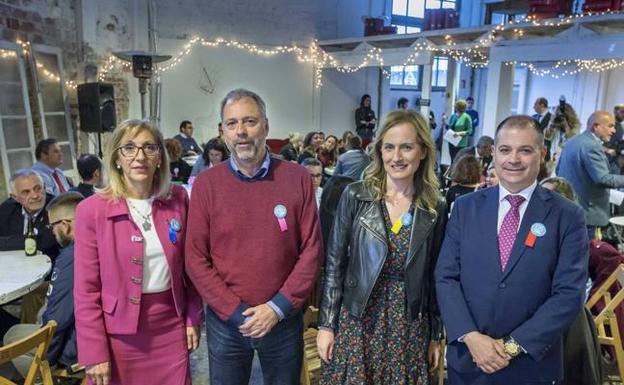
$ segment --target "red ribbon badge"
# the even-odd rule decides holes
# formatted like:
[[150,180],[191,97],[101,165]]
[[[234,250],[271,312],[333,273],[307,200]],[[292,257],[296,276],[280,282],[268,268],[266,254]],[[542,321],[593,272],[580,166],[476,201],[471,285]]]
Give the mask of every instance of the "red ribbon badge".
[[525,241],[525,246],[533,248],[537,239],[537,237],[534,233],[530,231],[527,236],[526,240]]

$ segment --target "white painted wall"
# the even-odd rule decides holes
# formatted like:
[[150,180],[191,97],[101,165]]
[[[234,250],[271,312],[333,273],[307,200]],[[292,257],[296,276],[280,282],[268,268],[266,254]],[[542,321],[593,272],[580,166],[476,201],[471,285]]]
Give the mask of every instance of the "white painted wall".
[[371,97],[371,105],[378,118],[380,117],[378,106],[379,97],[378,92],[378,68],[367,68],[356,72],[348,74],[339,72],[334,69],[328,69],[323,72],[323,86],[318,90],[320,99],[320,129],[327,134],[341,135],[347,130],[355,131],[355,121],[354,117],[355,111],[359,106],[360,101],[362,94],[369,94]]
[[534,75],[529,72],[526,76],[526,95],[523,108],[519,112],[533,114],[532,108],[534,100],[538,97],[547,97],[551,110],[555,108],[561,95],[566,96],[566,101],[574,107],[584,128],[588,118],[594,111],[602,109],[612,111],[614,105],[624,101],[624,91],[621,86],[624,81],[624,70],[620,68],[602,74],[583,72],[576,75],[555,79],[547,76],[541,77]]
[[[270,128],[269,138],[285,138],[290,131],[310,131],[313,125],[313,73],[311,64],[298,62],[294,56],[290,55],[267,57],[259,57],[231,48],[217,48],[197,47],[178,65],[162,76],[162,100],[161,129],[166,137],[174,136],[178,131],[180,120],[190,120],[194,123],[196,140],[201,143],[215,136],[217,132],[217,125],[220,120],[220,102],[228,91],[241,87],[256,91],[266,102]],[[161,52],[177,52],[186,42],[178,40],[160,40]],[[205,67],[212,81],[215,91],[211,94],[204,93],[198,86],[209,85],[201,69]]]

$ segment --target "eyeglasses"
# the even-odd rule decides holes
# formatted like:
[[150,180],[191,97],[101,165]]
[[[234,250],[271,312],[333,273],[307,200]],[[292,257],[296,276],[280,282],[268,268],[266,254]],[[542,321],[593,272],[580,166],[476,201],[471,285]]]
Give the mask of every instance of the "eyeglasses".
[[71,222],[73,221],[73,217],[72,219],[61,219],[57,221],[50,223],[47,225],[46,226],[49,230],[53,230],[54,227],[59,224],[63,222]]
[[246,128],[252,128],[256,126],[259,122],[260,120],[257,118],[252,117],[248,117],[240,120],[233,119],[229,120],[224,123],[225,128],[229,130],[232,130],[238,127],[239,123],[243,123],[241,124]]
[[146,144],[142,146],[137,146],[133,144],[127,144],[117,148],[120,152],[123,157],[128,158],[133,158],[137,156],[140,149],[142,150],[145,156],[150,157],[155,157],[160,153],[161,147],[159,144]]

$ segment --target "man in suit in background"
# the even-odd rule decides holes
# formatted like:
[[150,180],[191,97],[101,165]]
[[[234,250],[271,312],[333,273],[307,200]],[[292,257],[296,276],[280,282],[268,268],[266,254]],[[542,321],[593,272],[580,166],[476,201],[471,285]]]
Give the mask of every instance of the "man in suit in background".
[[590,238],[594,238],[596,228],[608,226],[610,216],[609,207],[609,188],[615,188],[624,187],[624,176],[610,173],[608,162],[603,145],[610,140],[611,136],[615,133],[615,125],[614,116],[606,111],[596,111],[589,118],[587,124],[587,130],[583,133],[574,137],[567,142],[563,149],[557,168],[557,175],[567,179],[575,190],[579,203],[584,209]]
[[[551,119],[551,114],[548,108],[548,100],[543,97],[538,97],[535,102],[533,108],[536,113],[532,117],[536,122],[540,132],[544,133],[544,130],[549,126]],[[546,154],[545,161],[550,161],[551,144],[551,140],[544,140],[544,144],[547,150]]]
[[48,229],[48,215],[44,205],[54,197],[45,193],[43,181],[39,173],[28,169],[23,169],[17,171],[10,179],[10,197],[0,204],[0,250],[23,250],[29,220],[33,222],[37,239],[37,248],[54,260],[59,253],[59,248],[52,231]]
[[36,162],[32,168],[40,174],[43,181],[46,193],[55,196],[68,191],[72,186],[71,181],[67,178],[59,167],[63,164],[63,154],[57,140],[53,138],[49,138],[41,141],[36,145],[35,152]]
[[535,102],[533,108],[536,113],[532,117],[536,122],[540,131],[543,132],[548,126],[551,119],[551,114],[548,109],[548,103],[547,99],[543,97],[538,97]]
[[476,146],[470,146],[463,149],[459,151],[455,159],[454,163],[456,163],[458,159],[465,155],[473,155],[480,162],[482,170],[482,174],[485,178],[488,169],[492,161],[492,155],[493,151],[494,139],[486,135],[480,137],[478,141]]
[[513,116],[504,120],[496,130],[494,162],[500,183],[498,188],[485,189],[459,198],[456,202],[446,229],[446,235],[436,267],[436,289],[442,317],[447,331],[448,348],[447,353],[449,384],[507,384],[552,384],[561,380],[563,375],[563,334],[581,309],[587,276],[588,242],[582,209],[561,196],[537,185],[537,175],[545,152],[542,134],[530,116]]

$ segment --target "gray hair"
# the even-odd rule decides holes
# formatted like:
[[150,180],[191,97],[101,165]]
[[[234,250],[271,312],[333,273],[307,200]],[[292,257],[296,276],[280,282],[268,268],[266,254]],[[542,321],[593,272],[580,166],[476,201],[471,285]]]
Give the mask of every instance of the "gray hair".
[[44,187],[44,182],[42,177],[37,171],[30,169],[19,169],[12,175],[9,181],[9,184],[11,192],[16,193],[15,188],[15,183],[17,179],[25,178],[35,176],[39,181],[42,187]]
[[494,144],[494,139],[488,136],[484,136],[486,135],[480,137],[477,143],[477,147],[480,148],[493,146]]
[[231,91],[224,97],[221,103],[221,107],[220,114],[221,120],[223,120],[223,112],[226,105],[233,102],[240,100],[244,98],[249,98],[253,99],[261,113],[262,117],[265,121],[267,120],[266,111],[266,106],[264,101],[259,95],[252,91],[243,88],[239,88]]

